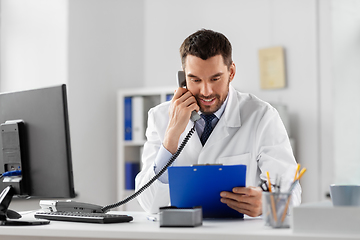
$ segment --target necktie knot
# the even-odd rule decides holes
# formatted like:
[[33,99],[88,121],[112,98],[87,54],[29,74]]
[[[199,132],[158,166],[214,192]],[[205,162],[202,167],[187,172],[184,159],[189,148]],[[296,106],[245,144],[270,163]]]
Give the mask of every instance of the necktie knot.
[[205,125],[203,133],[200,139],[203,146],[204,146],[212,131],[213,130],[212,125],[212,121],[216,116],[214,114],[204,115],[206,114],[201,114],[201,116],[205,121]]
[[214,114],[204,115],[206,114],[201,114],[201,116],[205,121],[206,124],[209,123],[211,124],[212,120],[216,117]]

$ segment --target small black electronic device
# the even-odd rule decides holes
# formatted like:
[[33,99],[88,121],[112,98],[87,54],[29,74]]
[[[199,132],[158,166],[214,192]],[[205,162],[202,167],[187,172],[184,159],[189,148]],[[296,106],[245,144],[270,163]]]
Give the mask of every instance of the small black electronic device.
[[161,207],[160,210],[160,227],[192,227],[201,226],[203,218],[202,213],[202,207],[184,208],[180,208],[172,206],[168,206],[170,207]]

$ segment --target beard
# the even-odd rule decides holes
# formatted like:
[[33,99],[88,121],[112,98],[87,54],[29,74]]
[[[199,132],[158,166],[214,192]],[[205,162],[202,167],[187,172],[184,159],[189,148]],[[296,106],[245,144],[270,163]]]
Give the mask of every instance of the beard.
[[[195,96],[197,103],[200,108],[200,111],[205,114],[210,114],[214,113],[218,110],[219,110],[221,106],[225,100],[220,98],[220,95],[216,94],[212,94],[214,95],[207,96],[201,95],[197,95]],[[207,106],[208,105],[203,105],[200,103],[200,99],[213,99],[211,98],[215,98],[215,105]]]
[[[218,94],[212,94],[208,96],[206,96],[199,94],[194,95],[201,112],[205,114],[212,114],[219,110],[224,102],[225,102],[227,96],[229,92],[230,77],[229,76],[227,87],[227,94],[223,96],[223,99],[220,98],[222,97]],[[203,105],[201,104],[201,100],[199,99],[212,99],[215,98],[215,104],[211,105],[212,106]]]

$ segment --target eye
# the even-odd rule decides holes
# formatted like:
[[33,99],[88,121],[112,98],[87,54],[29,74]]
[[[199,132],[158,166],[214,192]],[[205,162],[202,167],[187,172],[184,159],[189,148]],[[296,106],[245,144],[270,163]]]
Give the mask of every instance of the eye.
[[220,77],[216,77],[211,79],[212,81],[216,81],[220,80]]

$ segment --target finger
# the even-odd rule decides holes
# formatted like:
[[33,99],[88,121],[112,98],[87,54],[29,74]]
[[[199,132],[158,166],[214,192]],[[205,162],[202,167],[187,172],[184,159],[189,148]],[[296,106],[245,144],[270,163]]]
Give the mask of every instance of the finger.
[[185,107],[186,105],[189,109],[190,107],[190,110],[194,110],[198,111],[199,109],[198,104],[197,106],[197,102],[194,96],[191,95],[191,96],[184,101]]
[[240,202],[232,199],[226,198],[221,198],[221,202],[235,207],[249,209],[251,206],[252,205],[246,202]]
[[238,200],[242,199],[239,197],[246,196],[245,194],[241,194],[230,192],[224,191],[222,192],[221,192],[220,196],[225,198],[229,198],[234,200]]
[[247,214],[247,215],[251,213],[251,206],[249,204],[245,203],[240,203],[230,199],[221,199],[221,201],[229,207],[241,213]]
[[187,107],[190,104],[188,103],[189,104],[184,104],[184,102],[186,102],[189,98],[194,100],[195,101],[196,101],[192,94],[188,91],[186,91],[180,96],[174,96],[172,100],[172,101],[175,106]]
[[233,200],[229,199],[221,199],[221,201],[231,208],[241,213],[247,214],[249,216],[254,217],[258,216],[262,214],[262,206],[254,205],[242,202],[237,202]]
[[182,101],[184,101],[190,98],[194,98],[194,97],[190,91],[185,91],[181,96],[180,95],[178,99]]
[[184,88],[179,87],[181,88],[176,89],[174,94],[173,99],[177,99],[181,97],[184,93],[188,92],[188,90]]
[[262,214],[257,214],[257,212],[253,211],[254,210],[244,208],[240,208],[235,206],[227,205],[231,208],[239,212],[247,215],[251,217],[256,217],[260,215]]
[[[178,90],[175,94],[172,100],[172,105],[176,107],[182,107],[180,108],[186,107],[188,106],[184,104],[184,100],[185,102],[187,99],[192,97],[191,93],[189,92],[185,89],[184,88],[185,92],[182,91],[184,90],[182,89],[181,88],[179,92]],[[177,92],[178,94],[180,91],[184,93],[181,94],[183,95],[178,96]]]
[[229,192],[223,192],[221,195],[221,197],[233,200],[239,202],[241,202],[248,203],[248,204],[252,202],[252,198],[254,197],[248,195],[242,194],[237,194]]
[[221,192],[221,197],[229,198],[238,202],[242,202],[257,206],[258,206],[262,204],[262,191],[259,187],[259,189],[255,188],[251,188],[253,189],[250,189],[249,194],[236,193],[228,192]]
[[190,97],[186,99],[181,99],[184,97],[181,97],[173,102],[172,105],[174,110],[176,109],[178,109],[174,112],[178,114],[177,115],[186,113],[187,112],[190,116],[190,114],[193,110],[198,111],[199,109],[199,107],[195,99],[191,94]]
[[262,189],[259,187],[235,187],[234,189],[233,187],[233,192],[236,193],[240,194],[244,194],[252,196],[256,196],[257,195],[262,194]]
[[236,187],[231,190],[235,193],[241,194],[245,194],[250,195],[251,191],[250,192],[250,188],[246,187]]

